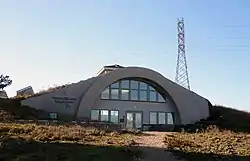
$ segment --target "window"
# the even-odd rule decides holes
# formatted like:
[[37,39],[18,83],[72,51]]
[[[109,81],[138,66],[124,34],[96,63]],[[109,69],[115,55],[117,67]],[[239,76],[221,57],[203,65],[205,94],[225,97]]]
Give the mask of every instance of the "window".
[[57,119],[57,113],[49,113],[49,117],[52,119]]
[[118,100],[119,96],[119,90],[117,89],[111,89],[111,99],[114,99]]
[[122,80],[121,83],[121,89],[129,89],[129,80]]
[[129,100],[129,90],[127,89],[122,89],[121,92],[121,100]]
[[102,93],[101,95],[101,99],[109,99],[109,88],[106,88]]
[[142,82],[140,82],[140,90],[147,90],[147,84]]
[[111,88],[110,93],[110,99],[113,99],[118,100],[119,98],[119,84],[121,83],[117,82],[115,83],[114,83],[109,87]]
[[119,121],[119,112],[117,111],[110,111],[110,117],[111,115],[110,120],[112,123],[118,123]]
[[138,81],[131,80],[130,82],[131,84],[131,89],[138,89]]
[[105,99],[105,100],[109,99],[114,100],[136,101],[140,101],[157,102],[165,102],[165,100],[158,92],[155,88],[151,86],[146,83],[134,80],[129,80],[125,79],[127,80],[121,80],[112,84],[104,90],[101,94],[101,99]]
[[158,113],[158,124],[166,124],[166,113],[162,112]]
[[158,93],[158,102],[165,102],[165,100],[162,96],[162,95]]
[[141,92],[140,90],[140,100],[143,101],[147,101],[147,91],[142,90]]
[[157,113],[155,112],[150,112],[150,124],[157,124]]
[[119,82],[115,82],[117,83],[113,83],[111,86],[112,89],[116,88],[117,90],[119,87]]
[[173,117],[172,113],[167,113],[167,124],[173,124]]
[[138,100],[138,90],[131,90],[131,100]]
[[117,110],[110,110],[112,111],[106,110],[102,110],[94,109],[92,110],[91,111],[91,120],[100,121],[109,121],[113,123],[119,123],[119,111]]
[[166,113],[164,112],[150,112],[150,124],[166,124]]
[[149,91],[149,101],[157,101],[157,92],[155,91]]
[[99,119],[99,110],[91,110],[91,120],[95,120],[98,121]]
[[99,120],[104,121],[109,121],[109,111],[107,110],[100,110],[100,114],[101,112],[100,117],[101,119]]
[[155,89],[151,86],[149,86],[149,90],[151,91],[155,91]]

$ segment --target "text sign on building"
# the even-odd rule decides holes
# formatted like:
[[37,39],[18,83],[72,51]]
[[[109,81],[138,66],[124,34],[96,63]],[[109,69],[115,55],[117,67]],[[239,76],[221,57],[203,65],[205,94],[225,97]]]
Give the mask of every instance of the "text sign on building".
[[76,100],[76,98],[64,97],[52,97],[52,99],[53,99],[55,103],[64,104],[65,106],[65,108],[69,108],[71,104],[75,102]]

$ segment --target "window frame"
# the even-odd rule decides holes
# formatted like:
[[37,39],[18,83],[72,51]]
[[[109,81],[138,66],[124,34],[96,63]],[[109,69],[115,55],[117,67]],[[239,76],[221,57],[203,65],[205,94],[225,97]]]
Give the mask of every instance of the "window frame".
[[[165,103],[167,102],[157,90],[151,85],[143,81],[132,79],[121,79],[111,84],[102,91],[100,98],[102,100],[124,101],[140,102],[159,103]],[[123,99],[123,94],[122,90],[128,90],[128,99]],[[108,89],[108,97],[105,98],[101,96],[103,96],[103,92],[107,91]],[[151,93],[154,92],[156,93],[156,99],[151,99]],[[145,100],[145,96],[142,100],[141,95],[142,95],[141,92],[146,92],[143,94],[146,94],[146,98]],[[124,81],[128,81],[125,83],[129,83],[125,86],[122,86],[122,85]],[[136,98],[134,97],[132,97],[132,93],[136,93]],[[116,89],[117,95],[112,95],[112,92],[113,94]],[[159,101],[159,95],[162,97],[161,101]],[[141,88],[141,87],[143,83],[143,88]],[[113,84],[116,84],[114,87]],[[132,84],[134,84],[133,88],[132,85]]]
[[[167,123],[167,112],[158,112],[158,120],[157,120],[159,125],[166,125]],[[164,120],[165,123],[164,124],[160,124],[160,113],[163,113],[164,115],[165,120],[164,118],[165,122]]]
[[[119,124],[120,120],[119,118],[120,114],[119,115],[119,110],[109,110],[109,121],[114,124]],[[112,111],[117,112],[118,112],[117,118],[118,116],[117,122],[112,122],[111,119],[111,113]]]
[[[50,112],[49,114],[49,118],[53,120],[57,120],[58,118],[58,113],[56,112]],[[51,115],[55,116],[57,117],[53,117],[52,119]]]
[[[148,102],[148,91],[146,90],[139,90],[139,97],[138,101],[144,102]],[[141,94],[143,92],[147,93],[146,94],[146,98],[144,99],[142,99]]]
[[[134,90],[139,90],[139,82],[141,81],[134,80],[130,79],[132,80],[129,80],[130,86],[130,91],[131,89]],[[132,82],[135,82],[137,84],[137,88],[132,88]]]
[[[93,121],[100,121],[100,110],[98,109],[91,109],[90,114],[90,120]],[[92,111],[98,111],[98,119],[97,120],[93,120],[92,117]]]
[[[132,89],[131,91],[130,89],[130,97],[129,101],[139,101],[139,90]],[[135,94],[137,98],[136,99],[132,99],[132,91],[137,93]]]
[[[150,111],[149,114],[149,124],[152,125],[157,125],[158,121],[157,122],[158,118],[157,115],[158,115],[156,111]],[[155,118],[156,122],[154,124],[152,123],[151,122],[151,114],[153,113],[157,114],[154,116],[156,116],[156,120]]]
[[[101,93],[101,99],[104,100],[109,100],[111,95],[109,94],[111,93],[110,86],[106,87]],[[108,97],[107,98],[103,98],[103,96],[102,98],[103,94],[107,89],[108,93]]]
[[[90,120],[93,121],[103,122],[107,122],[115,124],[119,124],[120,122],[120,111],[115,109],[110,109],[112,110],[108,109],[91,109],[90,114]],[[111,121],[111,111],[115,111],[118,112],[118,122],[116,123]],[[108,121],[102,121],[101,118],[102,114],[101,116],[101,111],[108,111]],[[92,117],[92,111],[98,111],[98,120],[93,120]]]
[[[99,111],[99,115],[100,119],[98,119],[102,122],[109,122],[110,118],[110,115],[109,110],[105,109],[100,109]],[[107,115],[102,115],[102,111],[107,111],[108,113],[108,117],[107,118],[109,119],[105,120],[102,120],[102,116],[106,116]]]
[[[149,124],[152,125],[174,125],[174,119],[173,112],[158,111],[149,111]],[[165,115],[165,124],[159,124],[159,115],[160,113],[164,113]],[[156,113],[156,124],[151,124],[150,120],[151,121],[150,117],[151,119],[151,117],[150,113]],[[173,124],[168,124],[168,119],[167,121],[168,118],[167,117],[168,113],[171,113],[173,119],[172,120]]]
[[[110,100],[120,100],[120,90],[115,88],[111,88],[110,91],[110,95],[109,96]],[[117,90],[117,95],[114,95],[118,97],[113,98],[112,95],[113,97],[112,92],[113,91],[116,90]]]
[[[169,125],[174,125],[175,124],[174,117],[174,113],[172,112],[167,112],[166,117],[167,115],[167,119],[166,122],[167,120],[166,124]],[[172,120],[172,124],[169,124],[168,121],[168,114],[171,114]]]
[[[119,81],[120,83],[120,89],[128,89],[129,91],[130,87],[130,80],[126,79],[121,80]],[[123,82],[128,82],[128,87],[123,87]]]
[[[120,92],[120,100],[123,101],[129,101],[130,99],[130,90],[128,89],[121,89]],[[126,95],[123,94],[123,90],[124,92],[125,90],[129,91],[127,93],[127,99],[125,99],[122,97]]]
[[[148,95],[149,102],[158,102],[157,99],[158,92],[154,90],[154,91],[153,90],[149,90],[149,95],[148,93],[149,97]],[[155,100],[151,100],[151,92],[155,92],[154,93],[155,95]]]

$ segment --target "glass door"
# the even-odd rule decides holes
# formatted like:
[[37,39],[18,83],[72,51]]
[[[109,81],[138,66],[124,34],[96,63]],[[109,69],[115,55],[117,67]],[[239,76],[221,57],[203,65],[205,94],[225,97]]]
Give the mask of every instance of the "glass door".
[[142,113],[134,113],[135,115],[135,128],[140,129],[142,126]]
[[142,125],[142,112],[127,112],[126,115],[126,127],[132,129],[132,128],[141,129]]
[[129,112],[127,113],[126,114],[126,127],[132,129],[133,127],[134,121],[133,117],[133,113]]

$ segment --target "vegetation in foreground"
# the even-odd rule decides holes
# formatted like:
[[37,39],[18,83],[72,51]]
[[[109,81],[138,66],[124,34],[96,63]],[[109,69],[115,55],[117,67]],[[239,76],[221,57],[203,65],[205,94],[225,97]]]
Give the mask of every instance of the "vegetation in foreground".
[[216,105],[216,106],[211,107],[210,115],[211,116],[206,119],[201,120],[196,122],[195,124],[181,125],[175,126],[174,131],[177,132],[181,132],[183,128],[184,130],[188,132],[196,132],[197,130],[201,131],[205,129],[210,126],[215,126],[223,130],[228,130],[236,132],[246,132],[250,133],[250,123],[249,125],[250,119],[250,113],[245,111],[242,111],[228,107],[220,106]]
[[202,161],[219,160],[226,160],[224,161],[232,160],[236,160],[245,161],[250,160],[250,134],[246,133],[238,133],[227,130],[220,130],[214,126],[210,126],[205,130],[201,132],[193,133],[188,133],[184,131],[179,133],[171,133],[166,135],[164,141],[167,149],[173,151],[177,155],[191,161],[197,161],[204,160]]
[[27,106],[22,106],[20,100],[21,99],[1,99],[0,97],[0,121],[12,121],[20,119],[31,120],[43,119],[48,118],[48,113],[42,110],[38,110]]
[[86,160],[91,161],[97,160],[100,161],[118,161],[118,157],[120,161],[130,160],[138,155],[138,152],[130,147],[133,142],[133,138],[137,133],[133,133],[99,130],[92,128],[84,128],[80,126],[73,125],[69,126],[51,126],[28,124],[0,123],[0,160],[9,161],[9,160],[26,161],[36,160],[61,161],[65,160],[70,161]]

